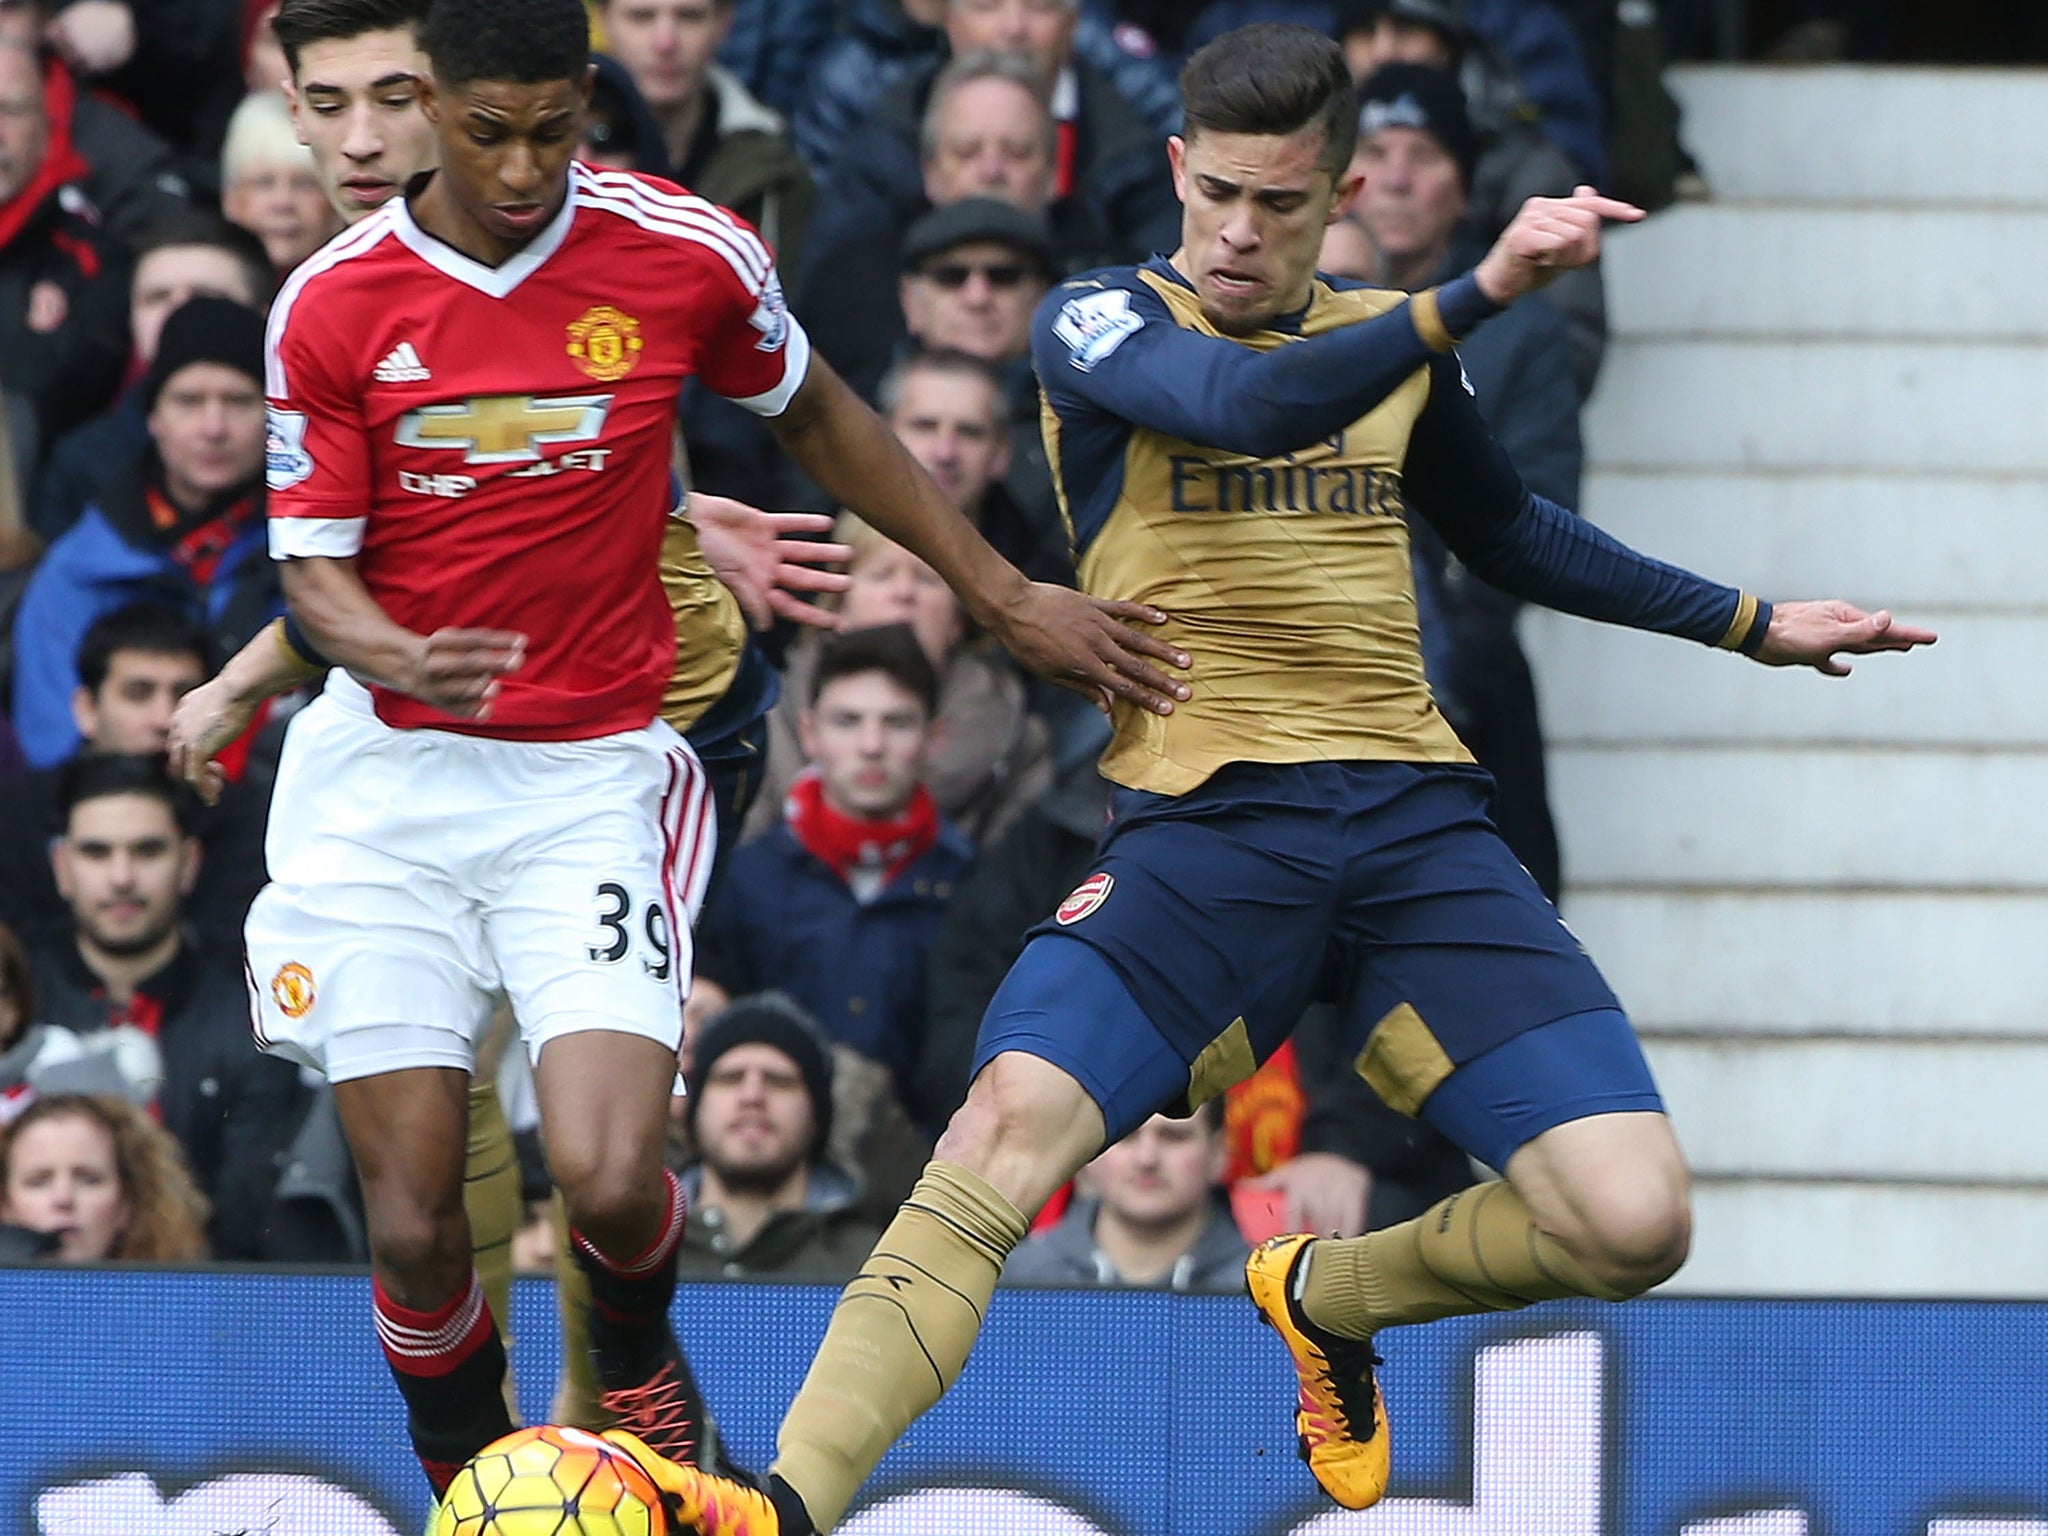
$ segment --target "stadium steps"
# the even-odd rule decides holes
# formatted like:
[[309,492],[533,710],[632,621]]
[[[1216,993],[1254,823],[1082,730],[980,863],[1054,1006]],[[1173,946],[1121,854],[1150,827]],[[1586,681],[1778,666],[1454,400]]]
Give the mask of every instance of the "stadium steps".
[[1690,141],[1717,195],[1614,235],[1607,264],[1613,343],[1587,422],[1586,514],[1644,548],[1770,595],[1849,597],[1935,624],[1943,643],[1916,658],[1870,658],[1851,681],[1761,672],[1720,654],[1539,613],[1525,626],[1543,697],[1567,875],[1567,913],[1640,1024],[1699,1176],[1695,1257],[1668,1290],[1690,1294],[2048,1296],[2048,808],[2048,537],[2048,292],[2035,276],[2048,235],[2048,72],[1928,69],[1699,67],[1674,72]]

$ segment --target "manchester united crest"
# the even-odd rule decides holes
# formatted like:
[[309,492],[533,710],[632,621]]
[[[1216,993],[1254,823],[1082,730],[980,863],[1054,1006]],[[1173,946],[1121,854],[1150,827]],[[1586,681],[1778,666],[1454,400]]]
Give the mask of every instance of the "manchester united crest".
[[288,1018],[295,1020],[302,1018],[312,1007],[315,1001],[314,979],[309,969],[298,962],[290,962],[281,966],[273,977],[270,986],[271,994],[280,1011]]
[[639,320],[608,304],[590,308],[567,328],[567,352],[589,376],[602,382],[611,382],[623,378],[636,366],[643,347]]

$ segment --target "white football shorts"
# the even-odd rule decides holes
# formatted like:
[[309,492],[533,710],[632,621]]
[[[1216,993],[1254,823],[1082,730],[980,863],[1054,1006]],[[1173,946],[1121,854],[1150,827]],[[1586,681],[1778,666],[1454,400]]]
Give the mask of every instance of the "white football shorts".
[[518,741],[388,726],[376,717],[367,689],[337,668],[320,697],[291,720],[275,786],[266,847],[271,883],[255,898],[246,928],[253,1025],[259,1046],[345,1080],[419,1066],[468,1069],[496,995],[508,996],[531,1061],[553,1037],[585,1030],[625,1031],[677,1047],[692,966],[691,932],[714,860],[716,827],[706,774],[688,744],[667,724],[571,743]]

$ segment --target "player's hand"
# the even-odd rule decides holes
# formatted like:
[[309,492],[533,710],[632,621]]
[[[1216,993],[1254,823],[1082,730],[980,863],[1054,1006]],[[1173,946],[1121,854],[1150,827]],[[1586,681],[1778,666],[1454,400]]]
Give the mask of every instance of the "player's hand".
[[499,679],[522,666],[528,638],[520,633],[446,627],[421,638],[406,676],[396,682],[400,690],[446,713],[470,719],[487,719],[500,687]]
[[1349,1237],[1363,1234],[1373,1177],[1368,1168],[1334,1153],[1308,1152],[1298,1155],[1263,1175],[1244,1181],[1248,1188],[1281,1192],[1285,1202],[1284,1230]]
[[261,701],[240,695],[221,677],[217,676],[182,695],[176,706],[170,723],[166,747],[170,773],[195,789],[209,806],[217,803],[225,784],[225,773],[215,758],[247,729]]
[[778,617],[817,628],[837,629],[838,616],[799,595],[845,591],[850,579],[841,571],[815,569],[815,564],[842,565],[851,559],[852,549],[844,544],[806,540],[801,535],[830,534],[834,519],[823,514],[762,511],[742,502],[692,491],[687,510],[708,563],[735,596],[755,630],[768,630]]
[[1775,603],[1764,638],[1753,659],[1770,666],[1808,666],[1828,676],[1848,676],[1852,667],[1838,657],[1908,650],[1935,643],[1938,637],[1933,630],[1897,623],[1886,610],[1868,614],[1843,600],[1823,600]]
[[990,627],[998,641],[1032,671],[1095,699],[1106,712],[1117,698],[1162,715],[1171,713],[1175,702],[1190,697],[1188,685],[1172,680],[1150,663],[1154,660],[1185,671],[1191,665],[1188,655],[1132,626],[1164,624],[1168,615],[1148,605],[1092,598],[1062,586],[1031,582]]
[[1600,195],[1591,185],[1580,185],[1569,198],[1531,197],[1524,204],[1473,272],[1482,291],[1497,303],[1507,304],[1550,283],[1565,270],[1590,265],[1599,255],[1602,220],[1633,222],[1646,216],[1639,207]]
[[48,22],[44,39],[75,71],[85,75],[100,75],[116,71],[132,59],[136,44],[134,13],[122,0],[76,0]]

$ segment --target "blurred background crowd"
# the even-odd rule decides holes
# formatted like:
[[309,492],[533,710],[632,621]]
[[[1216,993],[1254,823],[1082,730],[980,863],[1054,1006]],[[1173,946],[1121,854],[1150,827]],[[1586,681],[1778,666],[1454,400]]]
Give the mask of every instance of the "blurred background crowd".
[[[364,1255],[352,1175],[320,1086],[250,1047],[239,928],[263,871],[270,780],[292,699],[281,700],[227,756],[228,790],[208,807],[173,785],[160,762],[173,705],[281,610],[263,531],[263,311],[282,278],[341,228],[295,130],[266,0],[0,0],[0,1064],[0,1257],[344,1263]],[[1174,248],[1179,218],[1162,145],[1178,124],[1177,67],[1209,38],[1253,20],[1299,21],[1335,36],[1361,85],[1360,201],[1325,241],[1326,272],[1416,290],[1469,267],[1524,199],[1590,182],[1651,209],[1712,194],[1659,77],[1667,59],[1748,51],[1793,60],[1978,51],[2039,58],[2048,42],[2035,6],[1920,6],[1876,0],[1209,0],[594,0],[600,60],[584,158],[673,178],[756,224],[818,349],[874,403],[959,509],[1035,579],[1075,579],[1040,436],[1027,333],[1036,302],[1065,275]],[[962,1094],[979,1015],[1025,935],[1084,875],[1106,805],[1094,711],[1018,672],[917,557],[842,516],[850,579],[832,632],[784,627],[761,637],[783,676],[760,795],[703,918],[675,1144],[694,1196],[686,1274],[837,1278],[853,1272]],[[1188,1121],[1155,1120],[1092,1165],[1012,1263],[1019,1280],[1191,1287],[1234,1280],[1245,1242],[1305,1219],[1353,1231],[1407,1218],[1473,1174],[1461,1153],[1373,1099],[1315,1014],[1284,1053],[1220,1104]],[[1534,692],[1508,599],[1481,586],[1419,527],[1415,566],[1429,672],[1444,709],[1498,781],[1502,832],[1553,897],[1561,880]],[[1580,411],[1600,372],[1606,315],[1597,267],[1510,311],[1462,350],[1479,405],[1533,490],[1579,504]],[[693,487],[765,507],[834,512],[749,414],[693,386],[680,402]],[[500,1084],[517,1126],[534,1120],[516,1061]],[[547,1171],[527,1136],[526,1191],[539,1210]],[[544,1216],[520,1248],[547,1263]]]

